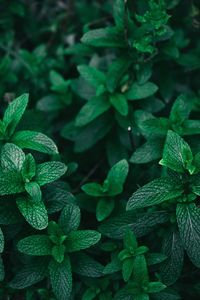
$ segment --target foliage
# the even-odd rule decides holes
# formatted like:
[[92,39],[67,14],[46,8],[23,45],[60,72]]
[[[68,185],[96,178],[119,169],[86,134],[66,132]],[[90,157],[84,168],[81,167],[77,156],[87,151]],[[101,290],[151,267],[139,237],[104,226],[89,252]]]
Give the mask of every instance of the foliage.
[[200,45],[198,37],[200,25],[200,8],[198,0],[109,0],[51,1],[0,0],[0,51],[1,55],[0,66],[0,273],[0,299],[7,300],[158,300],[200,299],[199,277],[200,273],[200,210],[199,206],[200,188],[200,117],[199,63]]

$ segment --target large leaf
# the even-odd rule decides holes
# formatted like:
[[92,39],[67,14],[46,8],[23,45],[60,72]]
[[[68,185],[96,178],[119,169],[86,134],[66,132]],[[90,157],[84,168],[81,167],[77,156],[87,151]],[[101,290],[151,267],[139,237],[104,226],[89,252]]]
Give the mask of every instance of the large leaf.
[[48,218],[47,211],[43,202],[41,201],[34,201],[30,198],[20,198],[16,201],[17,203],[17,205],[21,213],[29,224],[36,229],[41,230],[47,227],[48,223]]
[[19,131],[13,135],[12,139],[11,140],[13,143],[22,148],[26,148],[30,149],[49,154],[54,154],[58,153],[58,151],[57,147],[54,142],[50,138],[43,134],[39,132],[38,132],[26,130],[22,131]]
[[4,172],[5,171],[16,171],[16,172],[21,170],[24,162],[25,160],[25,155],[21,149],[15,145],[11,143],[8,143],[2,148],[1,153],[1,166]]
[[66,257],[63,262],[59,263],[53,260],[52,259],[49,265],[49,274],[52,287],[54,293],[58,300],[69,300],[72,289],[72,280],[71,265],[68,257]]
[[25,254],[36,256],[44,256],[51,255],[52,245],[52,243],[47,235],[31,235],[33,236],[29,236],[23,239],[18,242],[17,247],[19,251]]
[[180,276],[183,266],[184,255],[184,251],[180,236],[178,231],[174,231],[166,234],[163,241],[162,246],[162,251],[167,257],[167,258],[162,264],[160,270],[162,280],[165,284],[170,285],[176,282]]
[[67,166],[63,163],[56,161],[50,161],[52,162],[48,162],[40,164],[37,167],[36,175],[35,180],[40,186],[42,186],[46,184],[54,181],[58,179],[63,175],[65,174],[67,170]]
[[140,188],[135,192],[133,194],[129,200],[128,201],[127,206],[127,210],[142,208],[158,204],[163,202],[169,200],[176,198],[182,195],[183,191],[182,187],[177,185],[177,183],[169,177],[162,177],[164,178],[160,178],[156,179]]
[[92,246],[97,243],[100,239],[101,238],[101,234],[99,232],[92,230],[79,230],[77,231],[71,232],[67,237],[65,241],[66,251],[69,252],[73,252],[88,248]]
[[62,210],[59,220],[59,224],[65,234],[67,234],[73,230],[77,230],[79,226],[80,222],[80,210],[78,206],[69,204],[66,204]]
[[189,257],[193,264],[199,268],[200,266],[200,209],[193,203],[184,203],[182,204],[178,204],[176,213],[179,230],[183,245]]
[[21,193],[21,192],[25,191],[24,183],[22,179],[22,177],[20,173],[12,172],[0,172],[0,195],[9,195],[17,193]]

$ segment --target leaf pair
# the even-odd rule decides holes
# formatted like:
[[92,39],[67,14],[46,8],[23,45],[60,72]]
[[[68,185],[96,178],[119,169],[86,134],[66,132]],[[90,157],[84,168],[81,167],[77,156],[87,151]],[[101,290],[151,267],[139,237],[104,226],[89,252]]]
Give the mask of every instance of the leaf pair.
[[108,173],[107,176],[102,185],[98,183],[88,183],[84,185],[81,187],[84,192],[89,195],[93,197],[95,197],[102,198],[98,201],[96,211],[96,216],[98,221],[101,221],[108,217],[114,208],[114,201],[113,197],[122,193],[124,184],[127,176],[129,168],[128,164],[126,160],[121,160],[112,167]]
[[80,211],[78,207],[73,205],[66,205],[62,211],[59,219],[58,224],[53,221],[50,222],[48,228],[48,235],[33,235],[25,238],[19,241],[17,246],[19,251],[25,254],[33,256],[48,256],[52,257],[48,267],[48,276],[50,279],[53,291],[59,300],[70,299],[70,295],[72,290],[72,278],[71,253],[86,249],[94,245],[100,240],[101,236],[97,231],[91,230],[77,230],[80,222]]
[[57,154],[58,152],[57,148],[55,144],[52,140],[42,133],[28,130],[16,131],[16,129],[25,111],[28,104],[28,94],[24,94],[12,101],[7,108],[4,114],[3,120],[0,120],[0,140],[9,141],[13,143],[22,148],[26,148],[38,151],[49,154]]
[[42,200],[41,186],[59,179],[65,173],[67,168],[63,163],[55,161],[44,163],[37,165],[32,155],[30,154],[26,155],[20,148],[13,144],[7,143],[2,149],[0,159],[1,159],[0,196],[7,195],[17,194],[25,192],[26,194],[19,196],[16,201],[19,210],[30,225],[37,229],[44,229],[48,223],[48,218],[46,209]]

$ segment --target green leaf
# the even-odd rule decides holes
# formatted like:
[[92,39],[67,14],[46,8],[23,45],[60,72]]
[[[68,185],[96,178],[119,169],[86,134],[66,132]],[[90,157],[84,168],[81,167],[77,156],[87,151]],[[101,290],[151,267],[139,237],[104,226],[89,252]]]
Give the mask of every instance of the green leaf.
[[127,258],[123,261],[122,266],[122,275],[125,282],[128,282],[132,274],[134,266],[134,260],[136,259],[132,258]]
[[119,194],[122,193],[124,184],[128,174],[129,168],[128,162],[124,159],[114,165],[110,170],[104,183],[106,182],[108,186],[108,192],[109,196],[114,196]]
[[166,234],[164,237],[162,245],[162,251],[166,256],[167,254],[167,259],[163,262],[160,268],[160,272],[162,281],[167,285],[169,285],[173,284],[177,281],[181,274],[182,268],[183,270],[184,251],[180,237],[179,233],[178,231],[174,231]]
[[36,163],[34,158],[30,152],[27,156],[26,154],[25,160],[22,167],[21,172],[23,178],[26,183],[27,179],[30,180],[35,176],[36,172]]
[[52,243],[47,235],[31,235],[33,236],[29,236],[21,240],[17,243],[17,247],[19,251],[23,253],[28,255],[39,256],[46,256],[51,255],[52,245],[53,247]]
[[57,262],[60,263],[64,260],[65,248],[65,246],[61,244],[59,245],[57,245],[53,246],[52,251],[52,255]]
[[136,81],[129,89],[126,94],[127,98],[130,100],[138,100],[146,98],[151,96],[155,94],[158,90],[158,86],[151,82],[146,82],[145,84],[141,85],[139,85]]
[[133,194],[131,197],[128,201],[127,206],[127,210],[137,209],[159,204],[165,201],[173,199],[178,197],[182,195],[183,191],[183,189],[181,186],[177,186],[177,183],[169,177],[162,177],[164,178],[160,178],[156,179],[140,188],[135,192]]
[[24,162],[25,160],[25,155],[21,149],[15,145],[11,143],[6,143],[4,147],[2,148],[1,153],[1,166],[4,172],[5,171],[15,171],[17,172],[21,170]]
[[80,210],[78,206],[69,204],[66,204],[62,210],[59,220],[59,224],[65,234],[67,234],[72,231],[78,229],[80,223],[80,219],[81,215],[80,214]]
[[141,146],[137,148],[130,158],[130,162],[132,163],[139,164],[144,164],[160,158],[161,156],[162,158],[163,148],[163,144],[164,144],[163,140],[159,139],[150,139]]
[[162,263],[164,261],[166,261],[167,257],[167,255],[160,253],[147,253],[145,257],[146,257],[147,265],[149,266]]
[[101,238],[101,234],[99,232],[92,230],[79,230],[77,231],[72,231],[67,237],[65,241],[66,251],[69,252],[73,252],[88,248],[92,246],[97,243],[100,239]]
[[[120,82],[120,80],[131,64],[132,63],[131,59],[127,59],[127,57],[119,57],[121,58],[116,58],[116,60],[110,64],[107,74],[106,78],[106,82],[107,88],[110,93],[113,93],[116,89],[118,86]],[[120,1],[122,0],[118,0]]]
[[2,231],[0,227],[0,253],[2,253],[4,249],[4,236]]
[[22,117],[24,113],[28,103],[29,94],[23,94],[11,102],[8,106],[6,110],[3,118],[3,122],[5,123],[7,130],[9,136],[10,136],[14,133],[15,129]]
[[193,157],[190,146],[176,133],[170,130],[169,129],[167,136],[164,148],[162,161],[161,159],[160,164],[165,166],[177,172],[184,173],[186,169],[187,170],[191,173],[195,172],[194,171],[194,166],[192,165]]
[[181,132],[183,136],[189,135],[193,135],[200,134],[200,121],[198,120],[185,120],[182,125],[182,132]]
[[149,279],[147,267],[146,260],[144,255],[137,255],[135,258],[133,272],[134,279],[141,287],[144,283],[146,285],[148,283]]
[[3,263],[2,257],[0,257],[0,282],[4,280],[5,276],[4,264]]
[[101,197],[105,195],[105,192],[103,192],[102,187],[100,184],[96,183],[88,183],[82,186],[81,187],[82,190],[87,194],[94,197]]
[[41,230],[46,228],[48,224],[48,218],[47,211],[43,202],[42,201],[38,202],[34,202],[31,198],[25,199],[27,198],[19,198],[16,202],[19,209],[21,213],[29,224],[33,227],[38,230]]
[[94,87],[97,88],[101,85],[103,85],[105,84],[105,80],[106,78],[105,74],[94,67],[85,65],[79,65],[77,68],[81,76],[90,84]]
[[189,99],[186,95],[182,94],[177,98],[173,104],[170,114],[169,119],[172,123],[173,124],[181,124],[186,120],[187,120],[189,116],[192,109],[193,103],[192,99]]
[[138,246],[137,240],[133,232],[128,228],[125,234],[124,239],[124,247],[127,249],[136,249]]
[[71,265],[68,257],[65,257],[64,261],[60,263],[57,262],[53,260],[52,259],[49,265],[49,274],[52,288],[55,295],[59,300],[69,300],[70,298],[71,293],[72,289],[72,280]]
[[176,213],[177,217],[177,221],[180,233],[180,236],[184,247],[190,259],[195,266],[200,267],[200,211],[198,207],[193,203],[187,204],[183,203],[185,204],[178,204],[177,207]]
[[47,273],[47,261],[43,258],[34,258],[34,260],[27,264],[18,271],[15,276],[9,284],[9,288],[10,287],[14,289],[23,289],[33,285],[41,281],[46,277]]
[[98,97],[94,97],[87,101],[87,102],[81,109],[78,114],[76,118],[76,126],[83,126],[89,123],[105,112],[110,108],[110,104],[108,100],[105,96],[100,96]]
[[20,173],[12,172],[0,172],[0,195],[9,195],[17,193],[21,193],[21,192],[25,191],[24,183],[22,179],[22,177]]
[[127,116],[128,112],[128,105],[126,97],[122,94],[116,93],[114,94],[110,94],[109,98],[110,102],[112,105],[121,115],[126,116]]
[[168,119],[166,118],[152,118],[145,120],[141,123],[140,127],[142,130],[143,133],[144,131],[146,135],[151,138],[159,137],[163,137],[165,138],[170,127],[170,123]]
[[40,187],[37,182],[31,181],[33,182],[26,182],[25,185],[25,189],[32,199],[32,200],[37,202],[41,201],[42,197],[42,195]]
[[114,208],[115,204],[114,199],[110,199],[106,198],[108,199],[100,199],[97,204],[96,211],[96,216],[98,221],[100,222],[107,218],[110,215]]
[[166,284],[165,286],[162,282],[149,282],[147,289],[148,287],[148,293],[157,293],[165,289],[166,288]]
[[125,44],[123,31],[120,31],[118,28],[114,27],[105,27],[107,28],[103,28],[91,30],[85,33],[81,39],[81,42],[87,45],[93,46],[96,47],[123,48],[126,46]]
[[125,1],[123,0],[116,0],[115,2],[114,9],[113,13],[116,26],[118,26],[120,28],[124,28],[126,15],[124,14],[126,14],[125,9]]
[[57,154],[58,152],[57,146],[55,144],[52,139],[51,139],[44,134],[39,132],[38,132],[26,130],[22,131],[19,131],[13,135],[11,141],[18,146],[23,149],[23,148],[35,150],[43,153],[52,154]]
[[67,170],[67,166],[63,163],[56,161],[50,161],[52,162],[48,162],[40,164],[37,167],[36,175],[35,180],[40,186],[42,186],[46,184],[54,181],[58,179],[63,175],[65,174]]
[[86,254],[82,252],[76,253],[78,252],[75,253],[70,255],[70,258],[72,262],[72,266],[73,272],[83,276],[95,278],[100,277],[103,275],[103,265],[102,265],[91,257]]

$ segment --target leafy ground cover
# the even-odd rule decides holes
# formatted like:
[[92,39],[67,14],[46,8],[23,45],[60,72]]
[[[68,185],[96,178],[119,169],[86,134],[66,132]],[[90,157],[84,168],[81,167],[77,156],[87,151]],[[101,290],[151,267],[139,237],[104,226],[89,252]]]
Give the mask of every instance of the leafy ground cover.
[[200,5],[198,0],[109,0],[51,1],[0,0],[0,100],[0,300],[160,300],[199,299],[200,295],[200,138],[200,91],[199,87],[200,49],[199,33],[200,27]]

